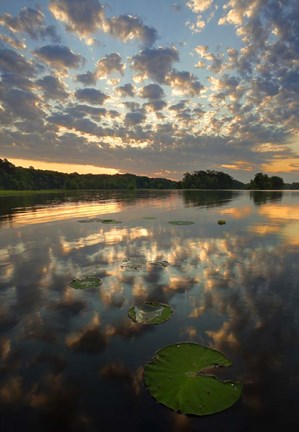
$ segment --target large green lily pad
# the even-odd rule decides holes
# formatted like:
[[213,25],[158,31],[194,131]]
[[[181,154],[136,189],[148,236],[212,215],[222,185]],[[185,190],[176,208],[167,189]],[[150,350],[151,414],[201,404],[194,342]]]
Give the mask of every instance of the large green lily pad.
[[81,279],[76,279],[72,280],[69,284],[72,288],[79,289],[97,288],[101,286],[103,282],[102,281],[102,280],[97,277],[89,276],[88,276]]
[[131,307],[128,312],[129,317],[135,322],[143,324],[160,324],[170,319],[173,313],[173,309],[168,305],[163,303],[157,302],[145,302],[144,304],[136,306]]
[[195,223],[193,221],[179,220],[173,220],[168,222],[169,224],[178,225],[190,225]]
[[222,366],[231,366],[231,361],[223,354],[210,348],[193,343],[178,343],[180,344],[170,345],[158,351],[144,369],[144,381],[152,396],[159,402],[174,410],[184,414],[203,415],[211,414],[225,410],[234,404],[240,397],[242,388],[240,383],[229,381],[223,381],[212,375],[205,374],[204,370],[208,368]]

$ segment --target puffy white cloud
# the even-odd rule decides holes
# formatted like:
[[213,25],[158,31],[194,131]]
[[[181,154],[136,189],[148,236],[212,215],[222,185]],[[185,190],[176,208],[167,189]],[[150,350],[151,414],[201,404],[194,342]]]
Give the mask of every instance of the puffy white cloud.
[[186,4],[194,13],[201,13],[205,11],[210,8],[213,2],[213,0],[188,0]]
[[139,17],[128,15],[123,15],[118,17],[113,17],[107,20],[107,27],[108,31],[111,35],[116,37],[126,42],[131,40],[135,38],[141,41],[145,46],[152,46],[157,39],[157,31],[153,27],[149,27],[145,25]]

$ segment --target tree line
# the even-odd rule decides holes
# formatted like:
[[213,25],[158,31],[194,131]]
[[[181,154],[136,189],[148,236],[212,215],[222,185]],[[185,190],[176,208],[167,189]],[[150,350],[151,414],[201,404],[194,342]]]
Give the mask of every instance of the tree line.
[[256,189],[260,190],[271,189],[299,189],[299,183],[285,184],[282,178],[277,176],[270,177],[266,174],[261,173],[257,173],[250,183],[245,184],[235,179],[228,174],[214,170],[186,172],[181,181],[175,181],[163,178],[153,178],[145,176],[139,176],[132,174],[79,174],[75,172],[70,174],[54,171],[36,169],[32,167],[26,168],[16,166],[6,159],[0,159],[0,189],[9,190],[37,190],[60,189],[124,189],[128,190],[139,189],[250,189]]

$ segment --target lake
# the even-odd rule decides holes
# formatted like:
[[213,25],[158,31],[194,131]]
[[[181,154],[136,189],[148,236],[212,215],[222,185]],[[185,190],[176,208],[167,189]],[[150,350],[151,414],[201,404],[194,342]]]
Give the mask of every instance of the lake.
[[[92,191],[0,197],[0,432],[71,431],[192,432],[214,431],[247,432],[294,429],[290,426],[298,420],[299,376],[299,191],[178,191]],[[217,375],[223,379],[239,381],[243,384],[242,396],[232,407],[220,413],[202,417],[182,415],[157,402],[150,394],[143,382],[143,368],[156,352],[167,345],[186,341],[198,343],[223,352],[234,363],[228,368],[218,368]],[[160,325],[145,325],[133,322],[128,316],[128,309],[147,300],[168,303],[174,310],[172,319]],[[104,282],[99,288],[83,290],[73,289],[68,283],[87,276],[97,276]],[[142,259],[144,264],[140,268],[132,269],[122,266],[126,259]],[[116,219],[120,223],[104,224],[96,219]],[[174,225],[169,221],[193,221],[188,225]],[[168,261],[168,266],[149,265],[154,261]]]

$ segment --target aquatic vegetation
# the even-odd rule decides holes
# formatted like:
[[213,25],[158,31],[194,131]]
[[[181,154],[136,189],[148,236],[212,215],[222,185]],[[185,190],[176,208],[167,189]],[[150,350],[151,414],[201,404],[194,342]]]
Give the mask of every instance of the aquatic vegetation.
[[145,266],[146,264],[146,260],[143,258],[126,258],[128,259],[124,259],[121,264],[121,268],[133,270],[139,270]]
[[144,304],[136,306],[131,307],[128,312],[128,316],[135,322],[145,324],[160,324],[168,320],[172,317],[173,313],[173,309],[169,305],[157,302],[145,302]]
[[79,289],[97,288],[101,286],[103,283],[101,279],[97,277],[91,276],[87,276],[82,279],[76,279],[72,280],[69,284],[72,288]]
[[123,222],[118,220],[112,219],[101,219],[100,222],[104,224],[119,224]]
[[226,221],[221,219],[219,221],[218,219],[218,224],[221,225],[227,224],[226,223]]
[[178,220],[171,220],[173,221],[168,221],[169,224],[178,225],[190,225],[196,223],[192,221]]
[[242,387],[240,383],[229,381],[222,381],[215,376],[205,373],[206,368],[225,366],[230,366],[231,362],[225,355],[220,352],[198,344],[185,342],[167,346],[157,352],[144,369],[144,380],[147,387],[151,394],[157,401],[174,410],[184,414],[203,415],[211,414],[225,410],[234,404],[241,396]]
[[97,222],[101,222],[101,219],[97,218],[89,218],[87,219],[82,219],[77,221],[80,223],[86,223]]
[[165,260],[160,260],[162,261],[153,261],[149,263],[151,265],[163,268],[167,267],[169,264],[170,263]]

